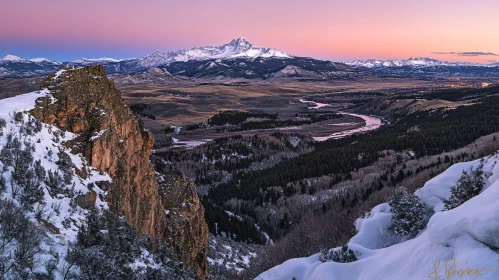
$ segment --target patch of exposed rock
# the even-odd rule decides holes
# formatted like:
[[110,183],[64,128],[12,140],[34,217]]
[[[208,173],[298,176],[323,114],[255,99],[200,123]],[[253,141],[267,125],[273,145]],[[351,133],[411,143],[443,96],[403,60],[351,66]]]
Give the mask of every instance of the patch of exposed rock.
[[[76,152],[82,152],[87,160],[87,164],[108,173],[113,180],[111,186],[104,186],[109,192],[106,198],[112,210],[125,216],[128,222],[136,226],[138,233],[146,232],[154,238],[169,242],[176,250],[180,259],[189,267],[195,269],[198,275],[205,278],[207,274],[206,256],[208,244],[207,227],[204,221],[204,211],[192,183],[185,180],[181,174],[166,174],[160,183],[156,182],[156,174],[150,162],[151,151],[154,141],[152,134],[124,103],[119,92],[115,87],[113,82],[107,79],[105,68],[101,66],[90,66],[78,69],[64,68],[44,79],[40,87],[52,89],[52,96],[40,98],[32,114],[43,122],[55,125],[64,130],[77,134],[76,139],[67,144]],[[178,209],[179,216],[167,214],[170,209]],[[82,198],[83,203],[89,204],[88,198]],[[85,168],[81,169],[81,175],[86,176]]]

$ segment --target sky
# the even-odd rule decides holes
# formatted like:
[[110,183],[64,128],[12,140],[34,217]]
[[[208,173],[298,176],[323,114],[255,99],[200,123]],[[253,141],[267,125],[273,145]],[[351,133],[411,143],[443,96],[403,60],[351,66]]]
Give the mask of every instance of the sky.
[[486,63],[499,60],[499,0],[342,0],[254,0],[250,1],[234,0],[91,0],[79,1],[57,0],[0,0],[0,57],[10,53],[26,58],[42,57],[60,61],[74,60],[84,57],[103,57],[124,58],[139,57],[158,51],[171,51],[193,47],[222,45],[240,36],[259,46],[277,48],[294,55],[339,61],[350,61],[356,59],[403,59],[411,57],[429,57],[450,61],[466,61]]

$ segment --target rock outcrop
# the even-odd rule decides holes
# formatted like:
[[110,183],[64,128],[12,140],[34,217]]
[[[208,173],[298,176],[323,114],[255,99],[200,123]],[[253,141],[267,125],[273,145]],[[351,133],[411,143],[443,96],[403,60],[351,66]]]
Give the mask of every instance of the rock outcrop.
[[[71,68],[62,68],[42,81],[41,88],[49,88],[53,95],[37,100],[37,106],[31,113],[43,122],[55,125],[64,130],[78,135],[68,144],[75,152],[82,152],[87,160],[86,164],[108,173],[113,180],[111,186],[100,186],[109,193],[105,198],[109,203],[111,209],[122,215],[141,232],[148,233],[152,238],[168,242],[175,248],[180,259],[185,265],[194,269],[200,277],[206,278],[207,274],[206,256],[208,246],[207,227],[204,221],[204,210],[192,184],[186,180],[179,174],[167,174],[163,176],[156,174],[150,162],[151,151],[154,140],[152,134],[124,103],[113,83],[106,78],[105,68],[101,66],[92,66],[77,69]],[[81,175],[86,177],[86,170],[82,167]],[[161,179],[160,183],[156,182],[156,177]],[[88,204],[88,197],[83,200]]]

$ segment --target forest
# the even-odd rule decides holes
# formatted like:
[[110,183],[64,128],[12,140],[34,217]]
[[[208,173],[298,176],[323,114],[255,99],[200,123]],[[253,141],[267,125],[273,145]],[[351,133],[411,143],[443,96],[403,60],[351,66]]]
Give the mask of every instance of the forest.
[[[331,182],[331,187],[344,180],[350,179],[350,172],[370,165],[383,156],[382,151],[389,150],[401,151],[408,150],[412,151],[415,158],[434,155],[453,150],[464,146],[483,136],[499,131],[499,97],[491,96],[469,106],[462,106],[452,110],[444,108],[430,111],[421,111],[411,114],[391,125],[384,126],[377,130],[364,134],[353,135],[342,139],[319,142],[314,145],[314,151],[284,161],[270,168],[262,170],[245,172],[233,172],[230,182],[222,183],[211,189],[204,199],[209,202],[222,208],[227,201],[234,199],[245,201],[242,214],[255,217],[254,208],[269,202],[274,203],[282,196],[291,196],[300,191],[288,184],[299,181],[304,179],[328,175],[334,178]],[[405,174],[400,170],[392,174],[385,174],[381,177],[389,184],[395,184],[411,174]],[[421,166],[416,172],[438,165],[442,161],[451,161],[447,158],[428,166]],[[273,230],[265,225],[260,225],[271,234]],[[467,95],[476,93],[468,90]],[[286,223],[282,223],[282,227],[287,227]]]

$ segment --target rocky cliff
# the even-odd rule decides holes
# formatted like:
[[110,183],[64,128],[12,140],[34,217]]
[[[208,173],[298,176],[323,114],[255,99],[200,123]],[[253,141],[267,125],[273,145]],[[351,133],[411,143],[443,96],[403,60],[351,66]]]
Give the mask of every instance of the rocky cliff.
[[[207,227],[204,221],[204,212],[193,186],[180,174],[160,174],[155,172],[150,162],[151,150],[154,140],[152,135],[142,123],[125,105],[113,83],[106,78],[106,69],[100,65],[81,68],[62,68],[42,81],[41,88],[49,88],[53,95],[38,99],[36,107],[31,113],[43,122],[55,125],[64,130],[76,134],[76,138],[66,144],[75,152],[82,152],[87,160],[86,164],[108,173],[113,180],[111,185],[99,187],[109,192],[105,198],[109,203],[112,210],[124,216],[131,224],[135,225],[139,233],[148,233],[152,238],[167,242],[175,248],[181,261],[196,271],[199,276],[205,278],[207,274],[206,256],[207,252]],[[87,171],[83,168],[79,172],[82,177],[87,176]]]

